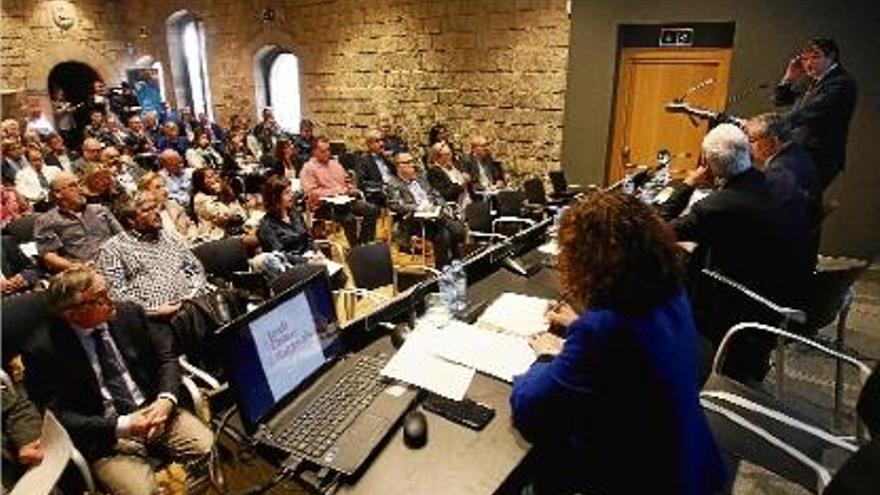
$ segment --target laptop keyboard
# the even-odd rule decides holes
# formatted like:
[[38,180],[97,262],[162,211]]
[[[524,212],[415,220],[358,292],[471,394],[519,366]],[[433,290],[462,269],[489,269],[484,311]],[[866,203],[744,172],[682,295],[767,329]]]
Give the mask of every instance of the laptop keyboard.
[[388,358],[379,356],[360,356],[358,360],[340,379],[312,401],[305,410],[275,437],[276,441],[292,450],[319,459],[357,417],[359,413],[368,407],[374,398],[380,394],[388,385],[381,380],[380,372],[387,362]]

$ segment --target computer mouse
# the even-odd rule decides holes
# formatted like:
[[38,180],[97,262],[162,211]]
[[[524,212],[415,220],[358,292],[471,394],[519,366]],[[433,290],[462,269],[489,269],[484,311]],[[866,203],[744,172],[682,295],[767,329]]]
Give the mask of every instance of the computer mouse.
[[427,420],[425,414],[419,411],[412,411],[404,417],[403,425],[404,443],[410,448],[414,449],[423,447],[426,443],[427,439]]

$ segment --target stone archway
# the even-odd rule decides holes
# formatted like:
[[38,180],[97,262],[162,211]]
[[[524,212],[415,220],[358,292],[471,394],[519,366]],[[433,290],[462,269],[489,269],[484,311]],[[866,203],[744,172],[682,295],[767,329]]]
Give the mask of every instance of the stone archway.
[[33,57],[31,67],[26,80],[26,90],[32,93],[48,95],[49,89],[48,85],[50,72],[58,65],[65,62],[75,62],[87,65],[95,71],[100,79],[104,80],[109,85],[116,85],[122,81],[122,71],[118,70],[114,61],[100,55],[93,49],[74,42],[68,42],[55,45]]

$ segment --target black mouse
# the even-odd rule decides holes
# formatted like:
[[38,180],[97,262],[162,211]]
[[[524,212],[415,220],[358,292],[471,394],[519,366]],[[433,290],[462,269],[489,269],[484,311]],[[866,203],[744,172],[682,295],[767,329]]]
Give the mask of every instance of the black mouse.
[[425,414],[419,411],[412,411],[404,417],[403,425],[404,443],[410,448],[414,449],[423,447],[426,443],[427,439],[427,420]]

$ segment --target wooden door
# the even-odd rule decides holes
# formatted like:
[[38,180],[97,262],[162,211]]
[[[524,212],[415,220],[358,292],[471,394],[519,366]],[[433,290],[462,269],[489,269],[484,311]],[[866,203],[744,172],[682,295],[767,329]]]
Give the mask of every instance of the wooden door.
[[618,72],[613,131],[607,178],[609,184],[625,176],[625,164],[655,165],[657,153],[660,149],[667,149],[673,157],[671,168],[674,176],[680,176],[696,166],[701,141],[707,130],[708,123],[704,121],[692,122],[686,115],[669,113],[664,110],[664,105],[683,95],[691,88],[703,81],[714,79],[713,83],[705,85],[685,98],[691,105],[721,111],[726,103],[731,50],[715,48],[708,49],[696,48],[674,49],[660,48],[623,48],[621,52]]

